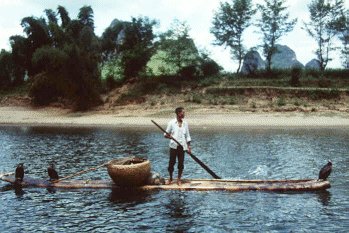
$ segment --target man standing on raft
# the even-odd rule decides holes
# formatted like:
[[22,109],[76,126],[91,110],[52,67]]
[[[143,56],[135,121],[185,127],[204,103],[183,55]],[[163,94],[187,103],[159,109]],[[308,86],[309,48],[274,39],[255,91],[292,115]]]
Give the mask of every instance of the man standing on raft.
[[[166,131],[167,133],[164,134],[165,137],[171,139],[169,144],[170,148],[170,156],[168,169],[170,178],[167,184],[171,184],[173,180],[173,176],[174,166],[176,162],[176,158],[178,158],[178,177],[177,184],[181,186],[181,177],[183,172],[184,166],[184,157],[185,151],[191,152],[190,143],[191,139],[189,131],[188,124],[184,119],[185,115],[184,109],[183,107],[179,107],[175,109],[176,117],[177,118],[173,119],[168,123]],[[176,139],[180,144],[179,146],[172,138]]]

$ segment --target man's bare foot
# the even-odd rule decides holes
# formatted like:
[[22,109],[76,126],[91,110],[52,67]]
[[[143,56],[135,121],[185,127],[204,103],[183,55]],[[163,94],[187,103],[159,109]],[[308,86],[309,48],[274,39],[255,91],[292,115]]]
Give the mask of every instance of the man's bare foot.
[[171,179],[167,180],[166,180],[165,184],[168,185],[172,184],[173,180]]
[[181,186],[182,183],[180,179],[177,180],[177,185],[180,186]]

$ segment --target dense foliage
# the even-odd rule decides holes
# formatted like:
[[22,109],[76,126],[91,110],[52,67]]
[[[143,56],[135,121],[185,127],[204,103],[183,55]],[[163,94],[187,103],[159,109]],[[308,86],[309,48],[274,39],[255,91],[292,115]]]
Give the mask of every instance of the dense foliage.
[[157,24],[156,21],[145,18],[132,18],[132,22],[127,22],[118,20],[114,20],[108,28],[106,29],[101,38],[103,63],[102,68],[102,77],[105,79],[108,86],[136,77],[170,76],[169,78],[173,76],[181,76],[185,79],[201,76],[204,72],[203,69],[205,65],[205,73],[218,73],[220,68],[213,60],[200,54],[192,38],[189,37],[189,28],[186,23],[175,20],[168,31],[157,36],[153,34],[153,27]]
[[149,63],[147,71],[149,75],[172,75],[181,74],[185,76],[191,76],[195,75],[197,67],[199,63],[199,54],[198,50],[195,45],[194,41],[189,37],[189,28],[187,24],[183,22],[177,20],[173,22],[171,29],[164,33],[160,35],[160,40],[156,44],[156,52]]
[[[145,67],[153,53],[153,41],[155,37],[153,30],[153,26],[156,25],[156,21],[145,18],[138,17],[140,18],[132,18],[131,22],[127,22],[115,20],[112,23],[104,32],[101,39],[102,43],[102,48],[103,60],[106,65],[107,73],[106,77],[112,77],[116,79],[128,79],[133,77],[137,77],[140,72],[145,71]],[[117,73],[114,69],[118,69]]]
[[[86,109],[99,103],[100,71],[99,72],[100,52],[99,40],[94,32],[94,28],[93,11],[91,7],[85,6],[81,8],[77,19],[71,20],[67,12],[64,7],[59,6],[56,12],[49,9],[45,10],[46,18],[26,17],[22,19],[21,24],[27,37],[19,36],[12,36],[10,40],[12,48],[12,59],[18,68],[20,74],[11,74],[15,77],[24,76],[24,71],[27,71],[30,78],[31,86],[29,92],[34,104],[45,105],[53,101],[60,99],[68,100],[78,110]],[[56,16],[60,16],[60,24],[58,17]]]

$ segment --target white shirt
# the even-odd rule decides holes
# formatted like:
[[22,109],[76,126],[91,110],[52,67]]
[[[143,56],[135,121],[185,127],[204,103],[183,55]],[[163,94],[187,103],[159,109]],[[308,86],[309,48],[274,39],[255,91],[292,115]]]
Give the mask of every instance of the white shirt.
[[[182,122],[182,124],[180,128],[179,123],[176,118],[170,121],[167,126],[166,131],[167,132],[180,143],[185,151],[188,150],[188,146],[187,143],[191,141],[191,139],[189,131],[188,124],[184,119]],[[169,144],[170,148],[177,149],[177,143],[173,140],[171,139]]]

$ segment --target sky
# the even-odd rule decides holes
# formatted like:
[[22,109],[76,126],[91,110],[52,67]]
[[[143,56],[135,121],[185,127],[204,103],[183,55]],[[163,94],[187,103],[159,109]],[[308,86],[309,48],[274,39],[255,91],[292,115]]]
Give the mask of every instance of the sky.
[[[213,59],[227,71],[235,71],[237,67],[237,62],[231,59],[229,48],[213,45],[215,38],[210,32],[212,25],[212,20],[215,13],[219,8],[220,0],[112,0],[8,0],[0,0],[0,49],[10,50],[9,37],[13,35],[24,35],[23,29],[20,25],[21,19],[28,16],[33,16],[38,17],[45,16],[44,11],[46,9],[56,10],[58,5],[64,6],[72,19],[76,19],[80,8],[85,5],[91,6],[94,12],[95,28],[95,32],[99,37],[114,19],[130,21],[131,17],[148,17],[159,21],[159,25],[156,29],[157,32],[164,32],[169,29],[174,20],[178,20],[182,22],[186,22],[190,29],[189,34],[199,49],[209,52],[211,58]],[[305,22],[309,22],[309,15],[308,6],[311,0],[287,0],[286,5],[290,14],[290,18],[295,18],[298,20],[294,30],[280,39],[279,44],[286,45],[295,51],[298,60],[305,65],[306,63],[315,58],[316,42],[302,28]],[[249,28],[244,35],[244,43],[247,48],[255,47],[261,43],[261,35],[258,31],[258,28]],[[337,68],[341,67],[340,57],[340,52],[334,52],[331,56],[335,59],[329,63],[327,67]],[[263,3],[263,0],[252,0],[253,4]],[[349,0],[345,0],[345,7],[349,10]]]

